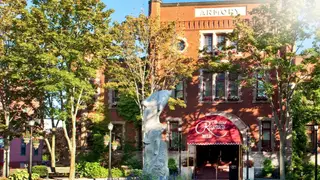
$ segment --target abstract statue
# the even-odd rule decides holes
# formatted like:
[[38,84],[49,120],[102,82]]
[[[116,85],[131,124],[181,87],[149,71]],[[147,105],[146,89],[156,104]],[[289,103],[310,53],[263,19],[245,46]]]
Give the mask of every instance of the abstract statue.
[[171,95],[171,91],[166,90],[162,90],[154,93],[149,97],[143,101],[144,109],[143,119],[144,141],[144,156],[143,173],[148,176],[156,177],[160,179],[167,179],[169,175],[168,160],[167,143],[162,139],[162,135],[166,127],[160,123],[159,117],[161,113],[166,105]]

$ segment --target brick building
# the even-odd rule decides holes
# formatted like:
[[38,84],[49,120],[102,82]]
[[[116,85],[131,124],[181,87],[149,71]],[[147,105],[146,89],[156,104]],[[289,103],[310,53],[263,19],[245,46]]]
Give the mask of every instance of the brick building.
[[[168,110],[163,114],[162,122],[167,124],[168,130],[168,136],[169,156],[179,161],[179,146],[178,137],[181,130],[182,138],[181,153],[182,173],[206,178],[233,179],[229,171],[233,171],[239,179],[245,179],[245,162],[247,155],[248,144],[250,148],[248,158],[253,161],[254,165],[250,173],[260,174],[264,158],[270,158],[274,165],[278,165],[277,153],[279,144],[271,109],[265,95],[264,88],[259,81],[259,76],[256,76],[256,84],[252,87],[245,87],[237,83],[241,76],[233,72],[209,72],[204,69],[195,72],[192,79],[181,81],[173,92],[173,97],[185,100],[187,108],[177,108],[173,111]],[[224,40],[226,34],[232,32],[233,24],[233,16],[238,14],[245,19],[250,19],[249,12],[263,2],[257,0],[253,1],[249,0],[201,2],[163,3],[159,0],[150,0],[149,15],[160,18],[161,22],[175,21],[178,28],[182,29],[183,35],[179,37],[181,52],[194,59],[199,59],[199,51],[205,47],[214,54]],[[133,130],[133,126],[120,119],[113,109],[116,104],[116,92],[110,90],[107,94],[107,99],[111,112],[112,118],[121,131],[123,138],[139,140],[139,130]],[[233,43],[226,41],[226,45]],[[242,52],[235,52],[240,56]]]

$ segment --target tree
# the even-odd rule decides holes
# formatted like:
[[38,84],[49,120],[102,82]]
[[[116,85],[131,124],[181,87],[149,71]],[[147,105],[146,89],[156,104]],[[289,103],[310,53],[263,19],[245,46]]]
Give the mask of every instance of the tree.
[[286,178],[285,168],[286,158],[286,151],[290,153],[290,142],[292,130],[292,110],[290,104],[292,100],[293,94],[298,86],[306,80],[312,77],[310,67],[318,62],[319,58],[307,51],[301,56],[296,55],[301,45],[296,46],[297,42],[302,42],[311,36],[314,32],[310,25],[305,22],[305,14],[301,14],[299,9],[302,5],[300,1],[286,1],[286,6],[291,8],[285,8],[281,6],[281,1],[276,1],[268,4],[262,5],[251,12],[252,18],[250,22],[237,18],[235,23],[235,27],[233,32],[230,36],[231,41],[235,42],[239,51],[243,53],[243,58],[237,60],[238,65],[247,67],[245,72],[241,72],[246,75],[245,81],[250,82],[257,77],[260,77],[262,84],[259,86],[265,89],[265,94],[268,99],[273,112],[273,115],[280,139],[280,176],[281,180]]
[[3,176],[9,173],[10,153],[10,139],[15,136],[20,136],[20,133],[25,129],[26,121],[33,113],[34,108],[38,105],[33,101],[34,97],[32,93],[34,89],[34,84],[30,83],[30,80],[27,75],[29,69],[26,64],[27,60],[26,56],[21,56],[24,52],[21,48],[23,44],[21,40],[27,25],[24,21],[28,14],[26,7],[26,1],[22,0],[5,0],[0,2],[0,81],[0,119],[1,129],[5,142],[8,146],[7,155],[4,154]]
[[37,46],[41,47],[39,52],[35,56],[32,62],[28,63],[33,65],[40,76],[35,76],[33,79],[42,93],[39,97],[47,99],[38,101],[45,103],[50,116],[62,121],[64,131],[64,135],[67,141],[70,155],[70,172],[69,179],[75,179],[76,141],[77,121],[81,115],[81,113],[85,111],[89,104],[93,103],[95,91],[97,84],[93,81],[96,77],[97,71],[102,70],[102,63],[104,59],[111,55],[112,50],[109,28],[111,10],[105,10],[105,6],[102,2],[95,0],[34,0],[31,9],[31,19],[34,23],[36,31]]
[[[117,57],[109,60],[108,63],[107,76],[110,80],[107,84],[108,88],[116,89],[120,92],[120,97],[128,99],[120,101],[123,102],[127,101],[131,102],[134,101],[139,111],[138,115],[133,118],[139,121],[143,118],[143,108],[142,101],[155,91],[163,89],[173,89],[178,82],[184,78],[191,77],[195,67],[195,62],[190,58],[185,57],[178,49],[179,31],[175,28],[174,22],[168,23],[161,23],[155,18],[147,17],[141,13],[139,17],[135,17],[127,16],[125,21],[120,24],[116,24],[114,28],[114,35],[115,41],[119,48]],[[123,105],[120,109],[127,109]],[[137,114],[134,110],[132,113]]]

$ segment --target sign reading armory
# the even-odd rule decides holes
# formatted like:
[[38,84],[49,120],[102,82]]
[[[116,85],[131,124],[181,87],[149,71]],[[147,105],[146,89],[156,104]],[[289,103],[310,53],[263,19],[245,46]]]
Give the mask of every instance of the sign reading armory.
[[242,15],[246,15],[246,7],[231,7],[227,8],[199,8],[195,9],[195,17],[209,17],[226,16],[231,16]]

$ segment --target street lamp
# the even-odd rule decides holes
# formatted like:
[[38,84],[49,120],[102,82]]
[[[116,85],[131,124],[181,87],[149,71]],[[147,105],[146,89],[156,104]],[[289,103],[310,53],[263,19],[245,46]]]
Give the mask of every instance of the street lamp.
[[109,168],[108,175],[108,179],[111,180],[112,176],[111,167],[111,148],[112,148],[111,146],[112,142],[111,144],[112,138],[112,133],[113,125],[111,122],[108,124],[108,128],[110,132],[109,137],[110,135],[109,140]]
[[318,161],[317,163],[318,159],[317,156],[318,154],[318,150],[317,152],[318,146],[318,137],[317,139],[318,133],[317,134],[318,130],[318,126],[316,123],[314,126],[315,136],[315,140],[316,144],[315,149],[315,180],[317,180],[317,171]]
[[182,127],[179,126],[178,129],[178,141],[179,147],[178,145],[179,157],[179,171],[178,172],[180,176],[181,174],[181,142],[182,136],[181,138],[182,134],[181,131],[182,133]]
[[33,134],[32,136],[33,131],[33,127],[35,123],[35,121],[34,120],[30,120],[28,124],[29,124],[30,128],[30,136],[29,151],[29,180],[32,180],[32,151],[33,149],[32,140],[33,136],[32,138]]
[[8,139],[5,139],[4,143],[5,157],[5,169],[4,167],[5,171],[4,174],[5,172],[5,177],[8,177],[9,175],[9,170],[8,166],[9,168],[8,154],[10,143],[9,145]]
[[247,155],[246,170],[246,180],[249,180],[249,148],[250,144],[249,146],[250,139],[249,132],[249,127],[247,130]]

